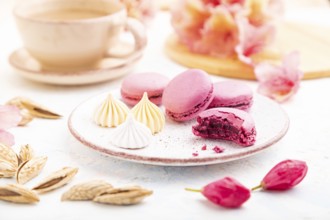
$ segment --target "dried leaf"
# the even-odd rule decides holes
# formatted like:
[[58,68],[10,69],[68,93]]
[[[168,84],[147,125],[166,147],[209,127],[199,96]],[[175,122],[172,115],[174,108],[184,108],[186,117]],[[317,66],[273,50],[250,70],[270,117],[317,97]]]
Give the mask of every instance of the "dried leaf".
[[30,180],[38,175],[41,171],[45,165],[46,161],[47,161],[47,157],[43,156],[44,157],[35,157],[30,160],[21,163],[17,170],[16,175],[16,179],[17,183],[22,184],[24,184]]
[[10,105],[14,105],[21,109],[25,109],[28,110],[31,115],[35,117],[51,119],[57,119],[62,117],[62,116],[49,110],[46,108],[36,103],[29,99],[22,97],[17,97],[8,101],[6,104]]
[[61,187],[66,184],[75,176],[78,171],[78,168],[65,167],[60,170],[53,173],[47,177],[33,188],[33,190],[35,190],[39,193],[43,193],[51,191]]
[[27,144],[22,146],[21,147],[19,155],[20,163],[23,163],[24,162],[32,159],[34,155],[33,149],[30,147],[31,146]]
[[112,185],[104,181],[100,180],[93,180],[95,181],[90,181],[85,183],[74,185],[76,186],[71,187],[68,191],[63,194],[61,199],[62,201],[69,200],[73,201],[74,200],[93,200],[96,196],[105,192],[108,190],[113,188]]
[[16,184],[7,184],[9,185],[0,186],[0,200],[2,200],[17,203],[34,203],[39,202],[39,198],[37,194],[31,190],[27,188],[22,185]]
[[4,160],[0,160],[0,178],[3,177],[11,177],[15,176],[15,175],[17,168],[17,167],[13,165],[14,164],[8,162]]
[[110,189],[103,193],[93,199],[94,202],[110,204],[115,205],[131,205],[136,204],[140,202],[146,197],[154,193],[150,190],[144,189],[138,186],[132,186],[134,187],[130,187],[116,188]]

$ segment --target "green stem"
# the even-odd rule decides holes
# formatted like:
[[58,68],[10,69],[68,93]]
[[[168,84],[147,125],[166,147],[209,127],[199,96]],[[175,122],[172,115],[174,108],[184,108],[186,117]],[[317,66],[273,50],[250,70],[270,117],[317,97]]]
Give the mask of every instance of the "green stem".
[[199,192],[199,193],[203,191],[200,189],[199,189],[185,188],[186,191],[195,192]]
[[251,191],[255,191],[259,189],[262,189],[263,188],[262,184],[259,185],[252,188],[251,187]]

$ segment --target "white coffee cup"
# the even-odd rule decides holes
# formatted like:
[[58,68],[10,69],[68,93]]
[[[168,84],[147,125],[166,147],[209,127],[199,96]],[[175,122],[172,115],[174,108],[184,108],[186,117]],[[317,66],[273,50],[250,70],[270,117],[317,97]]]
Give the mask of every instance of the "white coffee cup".
[[133,57],[141,53],[146,44],[146,36],[144,26],[138,21],[132,18],[128,18],[125,7],[117,0],[41,0],[36,1],[31,1],[18,5],[14,9],[14,14],[18,28],[26,50],[46,69],[76,69],[89,67],[94,65],[106,56],[116,56],[107,52],[118,43],[120,34],[124,32],[124,29],[132,33],[135,41],[134,50],[128,54],[120,55],[127,58]]

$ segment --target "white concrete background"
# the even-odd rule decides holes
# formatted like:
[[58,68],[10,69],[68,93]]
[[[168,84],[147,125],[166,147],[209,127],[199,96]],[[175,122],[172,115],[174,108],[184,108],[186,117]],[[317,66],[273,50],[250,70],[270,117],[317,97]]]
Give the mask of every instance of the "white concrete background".
[[[329,78],[303,81],[297,96],[283,105],[291,120],[289,131],[281,141],[262,153],[246,159],[219,165],[192,167],[164,167],[136,164],[106,157],[85,147],[74,139],[70,134],[67,127],[68,116],[75,106],[87,98],[106,91],[119,88],[122,78],[115,81],[94,85],[75,87],[65,87],[40,84],[25,80],[13,72],[7,61],[9,54],[22,45],[11,16],[10,1],[0,0],[0,104],[15,96],[26,96],[64,115],[63,119],[54,121],[48,120],[35,120],[26,127],[15,128],[10,130],[15,136],[17,145],[13,148],[17,150],[19,145],[29,143],[35,150],[37,155],[47,155],[49,159],[41,175],[30,182],[26,186],[32,186],[49,173],[64,166],[72,166],[79,167],[79,173],[68,186],[42,196],[39,205],[22,205],[0,202],[0,220],[19,219],[154,219],[318,219],[330,219],[330,180],[329,176],[330,158],[330,103],[327,98],[330,93]],[[218,207],[205,200],[201,195],[185,192],[184,187],[200,187],[210,182],[225,176],[232,176],[249,187],[255,186],[272,166],[286,158],[305,160],[309,166],[309,171],[304,181],[295,189],[281,193],[255,192],[247,203],[241,209],[231,210]],[[154,195],[148,198],[140,205],[125,207],[108,206],[86,202],[60,202],[61,194],[73,185],[91,179],[104,179],[116,186],[137,184],[154,190]],[[149,28],[149,43],[144,57],[137,67],[135,72],[148,71],[156,71],[169,76],[173,76],[186,69],[170,61],[163,53],[163,42],[171,30],[168,14],[159,14]],[[292,12],[287,17],[292,20],[305,20],[330,25],[329,10],[325,8]],[[246,81],[256,91],[257,82]],[[0,185],[14,180],[0,179]],[[215,80],[221,80],[221,77],[211,77]]]

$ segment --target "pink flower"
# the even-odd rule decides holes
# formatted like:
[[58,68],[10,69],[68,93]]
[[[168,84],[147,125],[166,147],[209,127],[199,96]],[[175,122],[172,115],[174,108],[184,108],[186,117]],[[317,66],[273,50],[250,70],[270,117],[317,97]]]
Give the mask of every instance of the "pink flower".
[[237,54],[242,61],[246,63],[251,64],[250,56],[259,52],[270,43],[275,32],[275,27],[272,21],[279,13],[282,4],[280,0],[182,0],[177,2],[172,9],[172,25],[178,36],[179,41],[188,47],[191,52],[210,55],[216,57],[233,57]]
[[217,7],[207,21],[205,22],[203,27],[200,31],[201,35],[200,39],[192,43],[192,51],[205,54],[209,54],[213,56],[217,56],[221,57],[226,56],[231,56],[235,54],[235,46],[238,42],[238,29],[234,19],[229,11],[224,7]]
[[235,54],[235,46],[238,42],[238,30],[235,19],[229,6],[225,5],[215,5],[214,1],[208,1],[212,3],[206,4],[199,0],[188,0],[179,2],[172,10],[172,24],[178,36],[180,41],[184,44],[193,52],[215,56],[231,56]]
[[255,74],[260,83],[259,85],[258,92],[275,100],[281,102],[288,100],[290,97],[296,93],[299,87],[300,81],[302,79],[303,75],[302,71],[298,69],[299,63],[299,55],[296,51],[284,56],[282,66],[278,66],[266,63],[262,63],[258,64],[255,68]]
[[0,105],[0,142],[8,146],[12,146],[14,143],[14,139],[13,135],[6,131],[4,130],[7,129],[17,126],[20,121],[21,121],[22,117],[18,108],[14,106],[4,105]]
[[212,5],[213,7],[223,4],[223,5],[227,5],[230,6],[234,4],[238,4],[242,6],[244,4],[245,0],[202,0],[204,4],[208,5]]
[[236,47],[235,50],[237,54],[239,59],[243,62],[247,64],[252,65],[252,61],[251,56],[260,52],[267,46],[271,43],[274,37],[275,33],[275,29],[274,25],[270,24],[265,24],[261,26],[255,26],[250,24],[246,18],[242,18],[237,20],[239,32],[239,43]]
[[273,167],[266,175],[261,182],[259,186],[254,187],[253,190],[255,190],[261,188],[265,190],[287,190],[292,188],[297,185],[303,180],[307,173],[308,169],[307,165],[304,161],[294,160],[284,160]]
[[137,19],[143,22],[144,23],[146,23],[154,17],[156,13],[157,9],[156,1],[152,0],[120,0],[126,7],[128,15],[129,16]]
[[256,26],[264,25],[265,24],[282,15],[284,10],[284,5],[282,0],[247,0],[246,4],[247,14],[248,19],[250,23]]
[[198,41],[202,37],[201,30],[203,29],[204,23],[208,18],[210,16],[210,12],[208,12],[203,4],[198,0],[182,0],[184,1],[179,1],[173,6],[171,11],[172,15],[171,23],[177,34],[181,42],[189,47],[192,52],[194,49],[194,42]]

